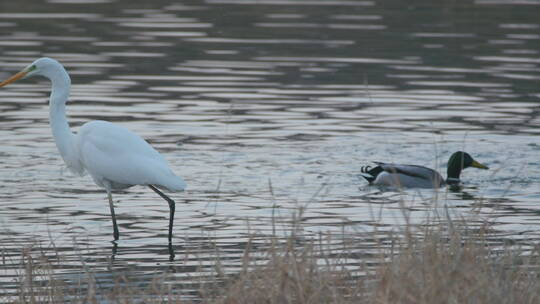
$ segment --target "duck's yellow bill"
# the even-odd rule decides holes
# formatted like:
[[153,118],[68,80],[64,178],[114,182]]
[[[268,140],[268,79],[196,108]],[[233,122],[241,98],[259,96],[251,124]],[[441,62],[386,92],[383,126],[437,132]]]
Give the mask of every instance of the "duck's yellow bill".
[[18,80],[24,77],[28,72],[26,69],[22,71],[17,73],[6,80],[0,83],[0,87],[2,87],[13,82]]
[[471,165],[473,167],[481,169],[488,169],[490,168],[474,160],[473,161]]

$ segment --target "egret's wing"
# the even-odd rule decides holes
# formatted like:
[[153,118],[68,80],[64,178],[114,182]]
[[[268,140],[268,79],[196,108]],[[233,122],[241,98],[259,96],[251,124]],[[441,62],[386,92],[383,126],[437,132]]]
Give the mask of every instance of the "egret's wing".
[[123,185],[152,184],[167,186],[170,181],[180,179],[170,169],[165,159],[143,139],[134,133],[124,128],[105,121],[94,121],[84,125],[81,129],[78,135],[78,146],[81,157],[87,171],[91,174],[94,179],[101,178]]

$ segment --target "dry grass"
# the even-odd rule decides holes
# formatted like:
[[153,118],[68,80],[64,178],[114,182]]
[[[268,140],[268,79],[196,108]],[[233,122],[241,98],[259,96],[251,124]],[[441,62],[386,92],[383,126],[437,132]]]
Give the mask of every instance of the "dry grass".
[[[281,249],[273,249],[269,254],[269,262],[264,266],[251,268],[222,290],[220,297],[204,300],[208,303],[389,303],[540,303],[540,253],[537,248],[532,252],[525,252],[519,249],[501,248],[490,248],[483,230],[472,233],[466,229],[450,232],[444,224],[425,228],[423,235],[414,237],[409,236],[399,240],[400,244],[396,254],[392,255],[383,254],[387,249],[382,249],[378,264],[370,271],[360,263],[353,269],[350,264],[340,263],[340,259],[325,259],[318,254],[313,245],[299,249],[289,244]],[[359,277],[358,270],[370,273]],[[316,262],[322,259],[326,262],[322,265]]]
[[[320,240],[297,241],[298,226],[291,228],[291,236],[282,241],[270,240],[266,251],[253,250],[249,242],[244,251],[242,271],[233,275],[222,275],[212,284],[201,282],[199,302],[208,303],[409,303],[540,303],[540,248],[526,250],[506,247],[501,243],[490,240],[486,229],[472,229],[452,223],[444,223],[430,226],[409,227],[398,235],[393,236],[395,245],[392,249],[382,245],[378,254],[370,257],[370,262],[363,261],[353,249],[344,249],[337,254],[335,248]],[[54,268],[62,263],[62,257],[52,249],[39,251],[26,249],[21,252],[21,264],[13,265],[4,260],[4,266],[19,268],[18,298],[2,302],[28,303],[191,303],[185,297],[183,301],[173,284],[162,284],[172,278],[165,275],[156,275],[145,288],[131,287],[127,279],[119,277],[113,286],[104,289],[96,287],[96,276],[82,265],[81,270],[85,272],[85,280],[78,285],[69,285],[56,279]]]
[[354,280],[350,272],[345,270],[343,265],[338,262],[320,256],[312,243],[300,249],[294,246],[291,241],[281,247],[274,247],[267,252],[268,262],[262,266],[250,266],[248,257],[244,271],[220,290],[218,294],[204,299],[204,303],[358,303],[358,299],[363,295],[363,280]]
[[377,279],[373,300],[369,303],[540,303],[539,264],[539,255],[538,248],[533,252],[526,253],[522,250],[489,246],[484,231],[476,231],[471,235],[464,230],[449,232],[436,228],[421,238],[408,239],[409,246],[403,249],[387,264],[381,266],[377,273]]
[[168,279],[169,274],[157,274],[151,278],[144,288],[129,281],[127,277],[121,273],[110,282],[102,285],[99,281],[98,274],[89,269],[81,256],[79,266],[71,266],[81,272],[81,276],[74,276],[69,283],[60,279],[56,269],[65,269],[66,265],[74,264],[70,258],[65,257],[54,247],[43,248],[38,244],[32,244],[21,250],[21,256],[15,259],[3,257],[0,266],[0,275],[4,274],[2,270],[15,271],[18,275],[16,296],[11,289],[0,289],[0,303],[88,303],[185,303],[168,288],[163,282]]

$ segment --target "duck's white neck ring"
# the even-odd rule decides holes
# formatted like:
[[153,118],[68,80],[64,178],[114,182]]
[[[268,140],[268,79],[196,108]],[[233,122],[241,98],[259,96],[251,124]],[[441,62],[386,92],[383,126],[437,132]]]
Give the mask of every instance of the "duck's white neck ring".
[[450,177],[446,179],[446,182],[449,184],[455,184],[460,183],[460,179],[458,178],[454,178]]

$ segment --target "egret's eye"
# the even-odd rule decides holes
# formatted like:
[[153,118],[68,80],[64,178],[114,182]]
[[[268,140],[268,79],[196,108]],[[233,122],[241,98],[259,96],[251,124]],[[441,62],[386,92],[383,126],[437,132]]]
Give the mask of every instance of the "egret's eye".
[[32,65],[28,67],[24,70],[24,72],[29,73],[34,71],[38,68],[37,67],[36,65]]

